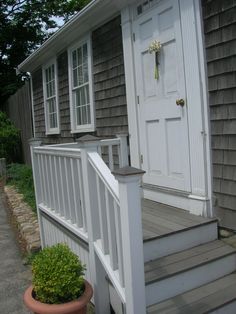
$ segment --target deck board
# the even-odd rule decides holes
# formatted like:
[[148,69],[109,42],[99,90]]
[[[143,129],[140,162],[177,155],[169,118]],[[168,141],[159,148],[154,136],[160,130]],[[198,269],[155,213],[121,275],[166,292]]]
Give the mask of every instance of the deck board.
[[212,260],[216,260],[230,254],[235,254],[236,250],[233,248],[227,245],[222,241],[216,240],[187,250],[164,257],[145,263],[145,277],[146,283],[150,283],[154,281],[161,280],[174,274],[180,273],[187,270],[206,263]]
[[236,274],[234,273],[202,286],[177,296],[155,305],[149,307],[147,311],[148,314],[181,314],[200,314],[207,313],[220,307],[223,305],[233,301],[236,299],[235,290],[236,292]]
[[143,231],[143,238],[145,242],[154,238],[162,237],[172,233],[181,232],[181,231],[196,227],[200,225],[210,223],[216,220],[190,214],[188,211],[163,204],[152,201],[151,200],[143,199],[142,202],[142,209]]

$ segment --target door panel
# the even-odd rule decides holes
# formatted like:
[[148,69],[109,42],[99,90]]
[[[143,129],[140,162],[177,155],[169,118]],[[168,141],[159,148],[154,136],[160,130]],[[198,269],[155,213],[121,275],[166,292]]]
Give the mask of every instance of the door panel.
[[[133,24],[136,39],[134,43],[134,47],[137,90],[139,98],[139,130],[141,153],[143,157],[142,169],[146,171],[143,179],[145,183],[154,185],[186,191],[191,191],[190,182],[189,151],[188,132],[187,106],[182,107],[176,105],[176,100],[182,98],[186,100],[186,96],[182,44],[178,0],[168,1],[161,1],[149,11],[137,17]],[[155,55],[149,53],[148,49],[150,44],[153,40],[157,40],[161,42],[162,46],[158,59],[159,78],[155,79]]]

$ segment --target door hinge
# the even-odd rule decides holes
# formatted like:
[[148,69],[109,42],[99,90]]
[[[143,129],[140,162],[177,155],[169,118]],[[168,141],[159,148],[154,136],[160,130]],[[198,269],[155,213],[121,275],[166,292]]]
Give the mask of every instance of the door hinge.
[[136,38],[135,33],[133,33],[133,40],[135,43]]
[[140,163],[143,164],[143,155],[141,153],[140,158]]
[[137,96],[137,104],[139,104],[139,96]]

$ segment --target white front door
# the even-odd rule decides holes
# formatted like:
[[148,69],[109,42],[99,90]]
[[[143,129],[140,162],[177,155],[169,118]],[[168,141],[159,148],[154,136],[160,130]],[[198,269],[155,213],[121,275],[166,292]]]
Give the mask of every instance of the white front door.
[[[145,11],[143,7],[137,7],[136,16],[133,23],[134,37],[134,49],[137,93],[139,101],[139,134],[142,168],[146,173],[143,178],[144,183],[157,186],[185,191],[191,191],[190,180],[189,142],[188,123],[188,111],[186,97],[185,78],[181,30],[178,0],[166,0],[160,2],[151,8]],[[155,69],[156,63],[155,53],[149,53],[149,46],[155,40],[160,41],[162,47],[158,56],[158,77]],[[184,100],[184,106],[177,105],[176,102],[179,98]]]

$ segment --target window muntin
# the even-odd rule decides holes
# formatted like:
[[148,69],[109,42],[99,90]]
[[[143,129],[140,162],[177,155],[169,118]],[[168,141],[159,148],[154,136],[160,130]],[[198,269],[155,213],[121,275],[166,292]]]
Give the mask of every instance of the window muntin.
[[57,90],[56,64],[57,63],[53,62],[44,67],[44,97],[45,109],[46,129],[46,133],[50,134],[51,133],[59,133],[58,109]]
[[70,79],[71,101],[72,128],[72,132],[81,131],[87,131],[94,130],[93,115],[93,110],[91,78],[91,62],[89,52],[89,42],[88,40],[80,44],[69,50],[70,66]]

